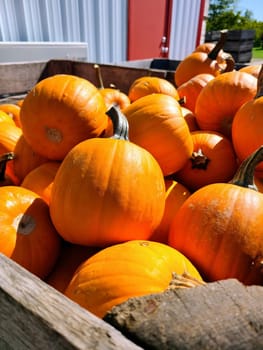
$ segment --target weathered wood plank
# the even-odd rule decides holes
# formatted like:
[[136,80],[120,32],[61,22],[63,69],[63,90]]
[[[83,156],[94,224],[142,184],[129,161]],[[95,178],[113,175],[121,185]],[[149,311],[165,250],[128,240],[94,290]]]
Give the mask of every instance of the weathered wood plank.
[[127,302],[115,307],[106,315],[104,319],[118,329],[125,335],[144,348],[151,349],[174,350],[178,349],[183,350],[246,350],[263,349],[263,286],[252,286],[246,287],[234,279],[230,279],[188,289],[170,290],[164,293],[129,299]]
[[30,273],[0,253],[0,349],[13,350],[50,349],[54,350],[69,349],[77,349],[108,350],[113,349],[134,350],[141,349],[123,336],[120,332],[102,320],[94,316]]
[[0,63],[0,95],[11,94],[18,94],[26,92],[30,90],[34,84],[38,81],[39,77],[45,66],[47,62],[32,62],[28,63]]

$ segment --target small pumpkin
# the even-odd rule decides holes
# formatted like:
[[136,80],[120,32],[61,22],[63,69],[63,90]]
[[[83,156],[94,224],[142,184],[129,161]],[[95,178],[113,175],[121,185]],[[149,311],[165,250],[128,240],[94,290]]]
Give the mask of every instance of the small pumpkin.
[[180,183],[172,179],[166,178],[165,181],[166,191],[165,208],[163,216],[161,221],[158,227],[154,231],[150,238],[151,241],[156,241],[162,243],[168,244],[168,237],[169,233],[170,225],[174,216],[180,207],[184,202],[190,195],[191,193],[187,187]]
[[[257,81],[257,90],[254,98],[248,101],[241,106],[234,115],[232,127],[232,140],[235,151],[241,162],[246,158],[263,144],[263,77],[263,64]],[[263,163],[260,163],[256,170],[261,173],[261,178],[263,175]]]
[[3,103],[5,104],[0,104],[0,111],[2,111],[8,114],[13,120],[16,125],[16,126],[21,127],[20,116],[20,110],[21,110],[20,106],[14,103]]
[[200,130],[198,130],[191,133],[192,139],[193,137],[194,150],[191,157],[180,171],[175,174],[175,179],[185,185],[189,190],[194,191],[206,185],[217,182],[227,182],[231,180],[237,170],[238,166],[235,152],[232,143],[228,138],[221,134],[216,132]]
[[144,96],[132,103],[123,112],[127,118],[129,125],[129,137],[131,141],[150,152],[158,162],[165,176],[169,175],[177,171],[183,167],[187,160],[191,156],[193,149],[193,143],[187,123],[182,114],[181,106],[176,99],[168,95],[155,93]]
[[197,130],[199,130],[199,127],[196,121],[196,118],[193,112],[187,108],[183,106],[181,106],[181,108],[182,114],[188,126],[190,132]]
[[227,31],[223,30],[221,33],[221,38],[215,46],[209,53],[200,51],[192,52],[181,61],[177,67],[175,71],[174,76],[175,85],[177,88],[184,83],[193,77],[198,74],[205,73],[210,74],[214,76],[218,76],[218,75],[234,69],[234,59],[230,54],[224,53],[224,60],[222,63],[222,55],[220,55],[220,59],[217,60],[219,53],[223,47],[227,37]]
[[227,72],[216,77],[207,83],[200,92],[196,101],[195,112],[196,119],[200,129],[218,132],[230,138],[231,140],[231,131],[233,119],[238,109],[245,103],[253,99],[256,94],[257,88],[257,79],[250,74],[238,71],[233,71],[231,72]]
[[50,204],[50,212],[53,223],[60,234],[66,241],[76,244],[101,247],[120,242],[138,238],[147,239],[160,222],[163,214],[165,203],[165,187],[163,175],[160,167],[155,158],[145,149],[127,140],[128,136],[127,121],[123,114],[115,106],[108,112],[114,120],[115,132],[113,138],[91,138],[76,145],[67,155],[62,162],[57,172],[53,183]]
[[184,257],[181,253],[167,245],[156,242],[136,240],[115,245],[101,250],[83,263],[77,270],[65,291],[65,295],[97,316],[102,318],[112,307],[123,302],[132,297],[162,292],[168,288],[174,273],[181,275],[186,272],[201,284],[202,280],[201,276],[189,260]]
[[19,186],[4,186],[0,188],[0,221],[1,225],[0,238],[0,252],[16,262],[32,273],[41,278],[45,278],[52,270],[59,255],[61,240],[50,219],[48,205],[35,193]]
[[177,90],[173,84],[167,80],[163,78],[150,76],[142,76],[144,77],[137,78],[131,85],[128,92],[128,96],[131,102],[133,102],[142,97],[151,94],[156,93],[161,94],[159,93],[165,94],[171,96],[177,100],[179,100],[179,96]]
[[10,124],[16,125],[13,119],[10,115],[5,112],[0,110],[0,122],[5,122],[12,123]]
[[197,98],[202,89],[208,82],[214,78],[215,77],[211,74],[206,73],[202,73],[196,75],[188,80],[184,83],[180,85],[177,89],[179,96],[184,102],[182,106],[187,108],[191,110],[194,114],[195,110],[195,107]]
[[256,165],[263,160],[263,145],[242,163],[230,183],[218,183],[205,186],[193,193],[182,205],[175,216],[171,225],[169,235],[169,244],[190,259],[193,264],[207,281],[213,281],[230,278],[235,278],[247,285],[254,284],[262,284],[263,280],[262,268],[263,264],[263,229],[262,225],[263,209],[263,194],[256,191],[253,178]]
[[40,165],[29,172],[24,178],[21,184],[22,187],[27,188],[41,196],[48,205],[50,201],[52,187],[55,176],[60,166],[60,162],[53,161],[49,161]]
[[35,152],[42,156],[52,160],[62,160],[71,148],[80,142],[86,139],[100,136],[106,127],[108,119],[106,113],[106,106],[104,100],[95,85],[85,79],[76,76],[64,74],[59,74],[46,78],[36,84],[30,92],[26,96],[22,104],[20,116],[22,129],[25,139]]

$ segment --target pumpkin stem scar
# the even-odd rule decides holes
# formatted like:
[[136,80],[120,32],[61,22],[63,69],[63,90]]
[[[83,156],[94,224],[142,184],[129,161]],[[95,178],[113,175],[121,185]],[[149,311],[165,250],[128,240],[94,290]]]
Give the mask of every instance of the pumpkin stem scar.
[[16,232],[23,235],[27,235],[32,233],[36,226],[36,223],[33,217],[22,213],[15,217],[15,218],[13,221],[12,226],[18,231]]
[[62,140],[63,139],[62,134],[63,133],[59,132],[61,131],[55,128],[52,128],[46,127],[45,130],[46,135],[48,139],[49,140],[54,143],[60,143]]

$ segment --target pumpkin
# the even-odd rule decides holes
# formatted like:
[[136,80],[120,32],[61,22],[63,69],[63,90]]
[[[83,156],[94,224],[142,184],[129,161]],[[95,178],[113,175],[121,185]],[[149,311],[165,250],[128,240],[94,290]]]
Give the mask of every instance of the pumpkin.
[[218,76],[218,75],[228,71],[232,71],[234,68],[234,61],[233,57],[229,54],[224,53],[224,62],[222,62],[222,55],[220,55],[220,59],[217,60],[219,53],[223,47],[227,36],[227,31],[221,31],[221,38],[215,46],[209,53],[200,51],[192,52],[181,61],[178,65],[175,71],[174,76],[175,85],[177,88],[184,83],[196,75],[203,73],[210,74],[214,76]]
[[210,131],[199,130],[191,133],[193,139],[194,149],[191,157],[180,171],[175,174],[175,179],[183,184],[192,191],[194,191],[206,185],[217,182],[227,182],[231,180],[237,170],[238,165],[235,152],[231,141],[223,135],[219,133]]
[[50,201],[52,187],[55,176],[58,169],[60,165],[60,162],[53,161],[49,161],[40,165],[29,172],[24,178],[21,184],[22,187],[27,188],[41,196],[48,205]]
[[150,76],[143,76],[139,78],[138,78],[133,82],[129,88],[128,95],[129,98],[131,102],[133,102],[142,97],[151,94],[156,93],[160,93],[165,94],[171,96],[177,100],[179,100],[179,96],[177,90],[173,84],[167,80],[163,78]]
[[245,72],[251,74],[255,77],[258,78],[259,76],[260,71],[262,66],[261,64],[251,64],[247,65],[239,69],[240,72]]
[[0,238],[0,252],[16,262],[32,273],[41,278],[45,278],[51,271],[54,266],[59,254],[60,248],[61,240],[50,219],[48,205],[35,193],[19,186],[5,186],[0,188],[0,221],[1,225]]
[[[99,65],[95,63],[94,68],[96,70],[98,82],[99,82],[99,91],[103,97],[106,105],[107,110],[109,110],[112,106],[116,106],[122,110],[130,104],[130,100],[128,96],[123,92],[116,88],[115,88],[112,83],[111,86],[107,88],[104,87],[103,79],[102,78],[101,69]],[[110,122],[110,117],[109,120]]]
[[[0,124],[0,154],[8,153],[10,152],[14,152],[16,144],[20,137],[22,133],[21,128],[20,128],[13,124],[9,122],[3,122],[1,123]],[[14,172],[14,159],[9,161],[6,165],[6,175],[11,178],[14,183],[18,185],[19,181]]]
[[195,107],[197,98],[199,94],[202,89],[208,82],[214,78],[215,77],[211,74],[206,73],[202,73],[196,75],[188,80],[184,83],[180,85],[177,89],[180,99],[184,99],[183,107],[185,107],[192,111],[194,113],[195,111]]
[[133,239],[147,239],[160,222],[164,211],[165,201],[165,186],[162,172],[155,158],[145,149],[127,140],[127,121],[118,108],[112,107],[111,111],[115,132],[113,138],[92,138],[79,143],[69,152],[60,165],[53,182],[50,203],[50,212],[52,220],[57,230],[65,240],[75,244],[100,247]]
[[207,185],[194,192],[182,205],[175,216],[171,225],[169,235],[169,245],[177,249],[189,259],[208,282],[230,278],[235,278],[246,285],[253,284],[262,284],[263,280],[262,270],[263,258],[263,229],[262,225],[263,209],[263,195],[255,190],[253,176],[256,165],[263,160],[263,146],[241,163],[240,167],[230,183],[219,183]]
[[183,203],[191,194],[188,188],[182,184],[172,179],[167,178],[165,181],[166,191],[165,208],[163,216],[160,224],[154,231],[150,238],[151,241],[156,241],[162,243],[168,244],[168,237],[169,233],[170,225],[174,216],[180,207]]
[[132,297],[162,292],[168,288],[174,273],[181,275],[186,272],[202,284],[201,276],[189,260],[184,257],[181,253],[167,245],[155,242],[139,240],[135,240],[107,247],[103,249],[85,261],[77,270],[65,291],[66,296],[97,316],[102,318],[112,307],[123,302]]
[[0,104],[0,111],[2,111],[8,114],[13,120],[16,125],[16,126],[21,127],[20,116],[20,110],[21,110],[20,106],[14,103],[3,103],[5,104]]
[[[236,112],[233,119],[232,130],[232,140],[235,151],[241,162],[246,158],[258,148],[263,144],[263,100],[263,64],[259,75],[257,88],[257,92],[253,98],[242,105]],[[263,174],[263,163],[260,163],[256,170]]]
[[89,247],[78,245],[72,244],[66,241],[62,241],[61,251],[59,256],[54,267],[51,272],[45,280],[46,283],[54,288],[60,292],[63,293],[71,280],[77,268],[85,261],[90,257],[99,251],[99,249],[94,247]]
[[21,134],[21,135],[17,141],[14,149],[15,157],[14,161],[13,162],[13,170],[14,174],[18,180],[19,185],[23,181],[27,174],[29,173],[34,169],[50,160],[34,151],[33,149],[28,143],[25,138],[23,134]]
[[188,126],[190,132],[192,131],[199,130],[199,127],[196,121],[196,118],[193,112],[187,108],[183,106],[181,106],[181,108],[182,114]]
[[238,109],[246,102],[253,99],[257,90],[257,79],[250,74],[238,71],[231,71],[217,76],[206,84],[201,91],[196,101],[195,112],[196,119],[200,129],[218,132],[230,138],[231,138],[231,131],[233,118]]
[[[194,52],[204,52],[208,54],[215,48],[216,44],[216,43],[209,42],[205,42],[203,43],[198,45],[193,51]],[[222,62],[224,62],[225,53],[222,48],[218,53],[218,54],[216,58],[219,63]]]
[[10,115],[5,112],[0,110],[0,122],[3,123],[1,122],[6,122],[10,123],[14,125],[16,125],[12,117],[10,117]]
[[175,98],[168,95],[156,93],[144,96],[134,102],[123,111],[129,123],[129,135],[130,141],[144,148],[152,154],[158,162],[163,172],[164,176],[166,176],[177,171],[183,167],[187,160],[191,156],[193,149],[193,144],[188,126],[182,114],[181,107]]
[[59,74],[44,79],[36,84],[31,91],[27,94],[21,107],[20,119],[24,137],[34,151],[44,157],[54,160],[62,160],[71,148],[80,142],[86,139],[100,136],[106,127],[107,123],[106,106],[103,98],[96,87],[92,83],[85,79],[76,76],[63,74]]

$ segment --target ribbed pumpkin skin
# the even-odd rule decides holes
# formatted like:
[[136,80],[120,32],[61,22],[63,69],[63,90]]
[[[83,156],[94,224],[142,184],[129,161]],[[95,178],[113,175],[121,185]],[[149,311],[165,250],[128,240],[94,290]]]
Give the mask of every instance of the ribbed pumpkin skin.
[[196,119],[200,129],[220,132],[226,136],[231,137],[231,127],[234,116],[238,109],[246,102],[254,98],[257,90],[257,79],[248,73],[236,71],[233,71],[222,74],[208,82],[205,87],[201,91],[196,102],[195,113]]
[[165,185],[161,169],[156,161],[149,152],[130,142],[121,140],[94,138],[81,142],[72,149],[62,162],[54,180],[50,203],[50,211],[52,220],[58,231],[64,239],[72,243],[93,246],[103,246],[137,238],[142,239],[148,239],[155,227],[159,224],[163,214],[165,202]]
[[[236,113],[233,120],[232,129],[232,140],[235,151],[241,162],[252,153],[259,147],[263,144],[263,97],[259,97],[248,102],[243,105]],[[260,163],[256,169],[262,173],[263,169],[263,163]]]
[[128,96],[126,94],[119,90],[114,88],[103,88],[98,90],[103,97],[106,105],[107,111],[113,105],[118,106],[121,110],[125,108],[130,104],[130,100]]
[[202,280],[198,272],[188,259],[185,258],[182,254],[168,246],[160,243],[147,241],[136,240],[112,246],[102,250],[90,258],[79,267],[68,286],[65,292],[66,296],[73,300],[99,317],[103,317],[108,310],[131,297],[144,295],[154,293],[163,292],[168,286],[171,281],[173,272],[180,274],[187,272],[192,276],[200,280]]
[[0,224],[1,228],[0,239],[0,251],[11,259],[15,261],[34,274],[41,278],[45,278],[51,271],[59,255],[61,240],[50,219],[48,205],[35,193],[19,186],[6,186],[0,188]]
[[207,165],[203,167],[194,167],[194,164],[203,163],[197,155],[192,157],[194,159],[189,159],[185,165],[174,177],[192,191],[194,191],[208,184],[219,182],[227,182],[231,180],[237,169],[238,165],[235,152],[232,144],[230,140],[220,133],[208,131],[199,130],[191,133],[193,139],[195,155],[201,150],[204,157],[208,159]]
[[37,153],[52,160],[62,160],[69,150],[78,143],[88,138],[99,136],[107,126],[106,106],[103,98],[96,87],[88,81],[82,78],[70,75],[59,74],[46,78],[35,85],[25,98],[21,108],[20,116],[23,133],[26,140]]
[[155,93],[160,93],[168,95],[173,97],[178,100],[179,96],[177,90],[174,85],[167,80],[159,77],[144,76],[139,78],[134,81],[130,87],[128,92],[128,96],[131,102],[133,102],[138,99],[144,96]]
[[189,129],[185,119],[183,117],[180,104],[172,97],[164,94],[152,94],[139,98],[123,111],[129,122],[129,139],[133,142],[149,151],[155,158],[158,162],[165,176],[174,173],[183,167],[193,150],[193,144]]
[[212,281],[229,278],[236,278],[246,284],[262,284],[263,278],[261,271],[262,267],[257,261],[263,258],[263,228],[262,224],[263,210],[263,195],[253,190],[235,185],[231,184],[211,184],[198,190],[189,197],[182,205],[174,218],[169,235],[169,244],[190,259],[191,261],[206,280]]
[[258,78],[260,72],[261,66],[261,64],[250,64],[252,65],[248,65],[243,67],[238,70],[241,72],[245,72],[250,74],[257,78]]

